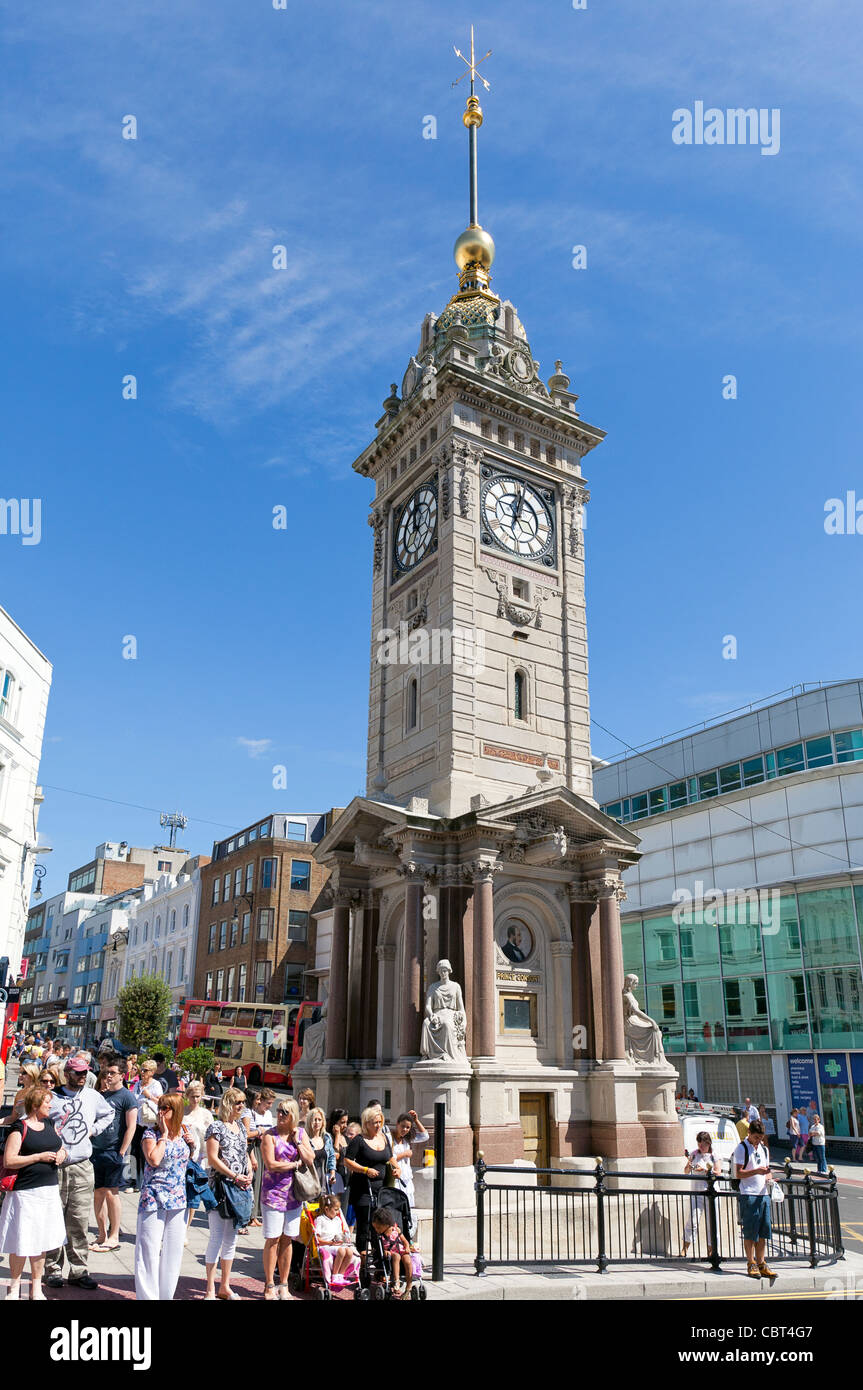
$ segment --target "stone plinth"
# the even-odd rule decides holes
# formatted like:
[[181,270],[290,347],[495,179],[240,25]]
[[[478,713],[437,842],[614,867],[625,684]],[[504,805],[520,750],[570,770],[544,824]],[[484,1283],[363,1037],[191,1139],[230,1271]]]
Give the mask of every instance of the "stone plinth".
[[447,1063],[423,1061],[412,1067],[410,1074],[414,1100],[413,1106],[430,1135],[430,1145],[434,1139],[434,1108],[436,1103],[443,1102],[446,1107],[446,1163],[448,1169],[470,1167],[474,1160],[474,1148],[470,1114],[470,1089],[473,1072],[467,1059],[462,1063]]
[[628,1061],[599,1062],[588,1078],[591,1119],[591,1147],[596,1155],[613,1158],[639,1158],[647,1156],[647,1144],[644,1127],[639,1117],[638,1086],[639,1070]]
[[658,1157],[678,1157],[683,1153],[681,1126],[675,1110],[675,1095],[678,1073],[670,1064],[648,1067],[639,1067],[637,1086],[639,1119],[644,1128],[648,1154]]

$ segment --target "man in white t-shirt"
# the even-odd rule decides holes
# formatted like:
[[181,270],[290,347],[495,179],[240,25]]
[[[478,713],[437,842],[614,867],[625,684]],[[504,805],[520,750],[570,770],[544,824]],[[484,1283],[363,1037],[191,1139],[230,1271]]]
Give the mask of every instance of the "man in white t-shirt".
[[744,1116],[750,1123],[760,1118],[758,1110],[751,1100],[748,1096],[745,1100],[743,1108]]
[[735,1149],[733,1159],[735,1176],[739,1181],[739,1206],[747,1264],[747,1274],[752,1277],[767,1277],[772,1280],[778,1276],[765,1263],[766,1244],[771,1235],[770,1188],[772,1181],[768,1149],[765,1143],[762,1123],[757,1117],[751,1124],[747,1137]]

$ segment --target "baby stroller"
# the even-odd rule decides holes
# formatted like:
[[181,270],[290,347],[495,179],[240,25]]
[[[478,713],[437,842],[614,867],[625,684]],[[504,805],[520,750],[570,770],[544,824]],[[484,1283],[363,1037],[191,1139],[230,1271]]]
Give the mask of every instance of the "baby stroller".
[[[382,1239],[371,1222],[376,1210],[387,1208],[395,1213],[400,1230],[410,1241],[411,1213],[408,1197],[400,1187],[382,1189],[373,1195],[373,1204],[371,1209],[362,1277],[372,1301],[381,1301],[393,1298],[393,1284],[390,1258],[383,1247]],[[426,1301],[427,1290],[423,1282],[422,1260],[418,1253],[412,1251],[413,1280],[411,1290],[411,1301]]]
[[303,1203],[299,1238],[305,1247],[301,1273],[296,1285],[296,1290],[310,1293],[321,1302],[331,1300],[335,1292],[352,1291],[354,1300],[368,1301],[370,1297],[369,1290],[361,1285],[358,1268],[349,1269],[345,1278],[337,1285],[328,1276],[328,1270],[332,1266],[322,1255],[315,1236],[314,1222],[320,1213],[319,1203]]

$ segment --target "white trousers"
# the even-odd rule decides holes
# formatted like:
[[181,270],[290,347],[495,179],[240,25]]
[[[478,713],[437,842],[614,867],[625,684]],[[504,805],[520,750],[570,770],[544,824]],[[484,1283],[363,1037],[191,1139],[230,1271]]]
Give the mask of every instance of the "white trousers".
[[136,1296],[139,1301],[173,1301],[180,1273],[186,1229],[186,1209],[168,1210],[157,1208],[138,1212],[135,1255],[135,1276]]
[[205,1264],[215,1264],[221,1261],[231,1261],[234,1257],[237,1240],[237,1229],[233,1221],[222,1218],[217,1211],[210,1211],[208,1215],[209,1233],[209,1239],[205,1257]]
[[693,1235],[697,1235],[702,1217],[706,1207],[707,1200],[706,1196],[695,1196],[690,1199],[690,1215],[685,1224],[683,1236],[684,1242],[688,1244],[692,1243]]

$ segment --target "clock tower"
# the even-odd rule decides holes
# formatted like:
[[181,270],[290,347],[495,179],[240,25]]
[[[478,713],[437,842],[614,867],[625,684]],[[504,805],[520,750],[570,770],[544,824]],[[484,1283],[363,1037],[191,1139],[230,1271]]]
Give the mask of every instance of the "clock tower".
[[[652,1064],[635,1064],[626,1038],[633,984],[624,985],[619,910],[622,871],[639,860],[638,836],[600,812],[592,793],[583,514],[589,496],[582,463],[605,435],[582,419],[560,361],[544,381],[516,309],[491,286],[495,242],[477,220],[477,135],[483,120],[472,36],[464,123],[469,135],[470,221],[454,244],[459,287],[439,314],[426,314],[415,353],[385,400],[374,438],[352,466],[373,483],[372,634],[366,795],[355,798],[313,852],[330,871],[331,914],[318,922],[318,975],[328,990],[326,1023],[293,1074],[315,1084],[320,1103],[358,1109],[371,1097],[389,1096],[392,1113],[413,1107],[429,1127],[436,1099],[448,1104],[447,1166],[456,1169],[467,1202],[473,1189],[473,1159],[575,1165],[584,1154],[648,1164],[680,1149],[673,1103],[675,1073],[656,1047]],[[447,999],[448,1022],[433,1015]]]
[[515,307],[492,290],[493,238],[478,224],[476,202],[476,135],[484,116],[473,93],[463,116],[471,137],[470,224],[454,244],[460,287],[439,315],[428,314],[401,383],[387,397],[374,439],[352,466],[376,485],[370,519],[374,541],[367,795],[404,805],[413,796],[427,801],[431,813],[450,817],[468,810],[477,795],[492,804],[549,785],[564,787],[592,799],[583,514],[589,495],[582,462],[605,434],[582,419],[560,361],[545,382]]

